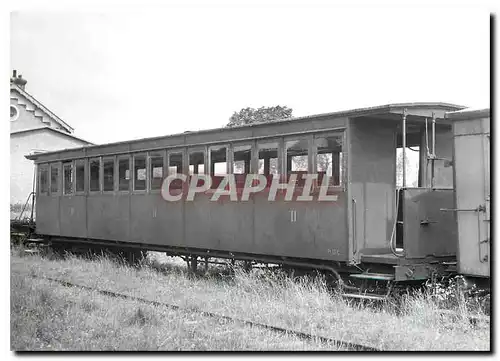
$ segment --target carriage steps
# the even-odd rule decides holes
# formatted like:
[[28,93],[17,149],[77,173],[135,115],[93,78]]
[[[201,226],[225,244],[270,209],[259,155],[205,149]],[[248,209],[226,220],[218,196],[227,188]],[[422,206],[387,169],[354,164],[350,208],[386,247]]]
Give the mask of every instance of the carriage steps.
[[25,240],[25,243],[40,244],[45,242],[46,241],[42,238],[30,238]]
[[352,274],[348,276],[359,280],[370,281],[384,281],[389,283],[387,292],[386,294],[382,294],[363,292],[361,287],[359,289],[359,293],[344,293],[341,295],[345,298],[374,301],[382,301],[387,300],[388,296],[390,293],[391,288],[390,282],[394,281],[395,276],[391,274],[375,273],[365,272],[367,273]]
[[344,293],[343,292],[342,297],[352,299],[364,300],[375,301],[383,301],[387,299],[387,295],[383,295],[371,293]]
[[351,274],[350,273],[349,277],[363,280],[384,281],[394,281],[395,277],[393,274],[376,273],[372,273],[366,272],[367,273]]
[[42,253],[42,249],[47,246],[44,239],[40,238],[28,238],[23,241],[23,242],[24,247],[22,249],[22,253],[26,255],[37,255]]

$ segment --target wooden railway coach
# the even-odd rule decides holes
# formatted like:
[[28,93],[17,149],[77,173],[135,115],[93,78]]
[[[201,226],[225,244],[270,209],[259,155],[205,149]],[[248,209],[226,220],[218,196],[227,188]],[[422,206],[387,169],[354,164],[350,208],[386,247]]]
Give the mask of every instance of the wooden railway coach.
[[[87,243],[114,244],[188,255],[231,258],[283,263],[294,262],[306,265],[366,266],[383,265],[394,271],[397,279],[426,278],[428,261],[454,256],[456,249],[456,228],[452,214],[438,211],[444,207],[453,208],[453,171],[436,156],[436,149],[451,158],[452,140],[451,126],[444,114],[463,107],[441,103],[411,103],[389,105],[303,117],[260,124],[208,130],[31,155],[26,156],[35,162],[37,175],[36,198],[36,232],[55,241],[63,239]],[[328,192],[335,195],[333,201],[301,201],[296,198],[268,200],[269,190],[253,194],[248,200],[233,201],[227,195],[211,202],[218,180],[226,174],[235,174],[237,182],[247,174],[263,174],[268,180],[275,174],[285,175],[288,182],[291,174],[325,174],[329,177]],[[163,178],[175,173],[188,175],[203,174],[213,176],[212,189],[196,194],[193,201],[168,202],[161,196]],[[397,151],[409,147],[419,147],[418,185],[410,189],[405,183],[397,193]],[[428,151],[431,121],[432,131],[432,154]],[[298,178],[296,185],[303,190],[305,186]]]

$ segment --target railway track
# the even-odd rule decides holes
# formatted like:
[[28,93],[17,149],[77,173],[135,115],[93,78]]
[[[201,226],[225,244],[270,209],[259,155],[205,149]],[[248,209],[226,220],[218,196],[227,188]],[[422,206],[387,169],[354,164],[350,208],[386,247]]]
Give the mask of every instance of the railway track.
[[[34,275],[25,275],[32,278],[46,280],[52,282],[57,283],[66,287],[72,287],[97,292],[100,294],[110,297],[137,301],[146,304],[165,307],[175,310],[190,312],[195,312],[204,316],[233,322],[237,322],[254,327],[257,327],[286,335],[292,335],[305,340],[318,340],[324,343],[330,343],[340,347],[345,347],[350,351],[373,352],[377,352],[381,350],[371,346],[337,340],[323,336],[310,334],[302,332],[252,321],[214,313],[209,311],[187,309],[176,305],[163,302],[150,300],[143,298],[91,287],[49,277],[41,277]],[[15,273],[22,275],[19,271]]]
[[[360,297],[356,297],[352,298],[352,296],[358,296],[355,294],[347,294],[343,296],[351,296],[347,298],[349,298],[354,302],[375,302],[375,303],[388,301],[388,297],[372,297],[361,294],[360,293]],[[472,325],[476,325],[481,322],[490,323],[490,318],[488,314],[486,315],[471,314],[466,317]],[[448,309],[441,309],[436,312],[445,317],[453,317],[457,318],[460,316],[456,311]],[[24,250],[26,252],[30,252],[38,253],[39,249],[37,248]],[[172,308],[178,307],[177,306],[166,304],[163,305]],[[223,318],[227,316],[215,315],[214,313],[213,317],[219,317]],[[75,285],[73,286],[77,287],[88,288],[87,286]],[[53,279],[56,282],[60,283],[65,281]],[[271,328],[274,326],[262,325],[260,326],[265,327]],[[207,315],[212,316],[210,312],[206,312]],[[253,322],[248,321],[249,325]],[[145,302],[150,302],[145,300],[141,300]],[[112,292],[110,291],[101,291],[104,292]],[[246,321],[238,320],[245,323]],[[53,280],[51,279],[47,278],[48,280]],[[202,313],[205,311],[199,311]],[[227,319],[231,319],[230,317]]]

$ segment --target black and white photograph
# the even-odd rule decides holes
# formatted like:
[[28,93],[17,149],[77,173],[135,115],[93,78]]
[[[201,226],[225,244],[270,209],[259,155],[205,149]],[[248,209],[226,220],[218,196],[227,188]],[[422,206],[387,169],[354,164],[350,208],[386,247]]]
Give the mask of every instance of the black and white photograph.
[[27,351],[168,351],[182,354],[193,352],[318,351],[368,354],[417,351],[492,352],[493,306],[491,208],[492,148],[490,125],[496,16],[489,2],[381,4],[299,0],[295,1],[130,2],[69,7],[65,3],[30,6],[12,4],[5,12],[4,83],[9,76],[10,98],[3,111],[10,107],[10,142],[3,164],[9,164],[10,250],[5,253],[5,287],[9,287],[9,323],[4,322],[13,358]]

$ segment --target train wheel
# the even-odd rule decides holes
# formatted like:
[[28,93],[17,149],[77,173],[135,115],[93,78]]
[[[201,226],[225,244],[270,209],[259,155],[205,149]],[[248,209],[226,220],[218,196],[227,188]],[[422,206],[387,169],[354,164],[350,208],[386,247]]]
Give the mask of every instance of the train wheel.
[[115,255],[128,264],[134,266],[138,265],[142,262],[144,258],[144,254],[141,250],[137,250],[133,249],[135,250],[123,250],[115,251]]
[[196,256],[191,256],[190,265],[190,271],[195,274],[197,273],[198,259],[198,257]]
[[51,243],[48,248],[47,252],[47,256],[51,259],[59,259],[64,258],[68,250],[68,246],[66,244],[60,243]]

